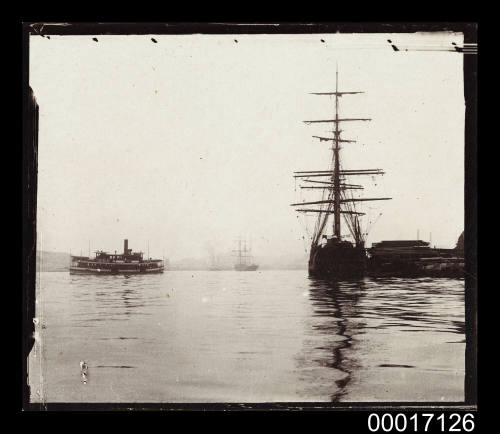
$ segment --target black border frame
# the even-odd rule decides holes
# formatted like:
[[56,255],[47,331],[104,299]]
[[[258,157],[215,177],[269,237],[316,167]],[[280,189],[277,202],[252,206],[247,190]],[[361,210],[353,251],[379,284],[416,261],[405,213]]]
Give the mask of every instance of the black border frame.
[[308,23],[272,22],[262,23],[186,23],[182,22],[160,23],[93,23],[85,22],[62,23],[22,22],[23,158],[23,291],[22,300],[23,334],[22,410],[90,411],[101,410],[119,411],[124,410],[187,410],[222,411],[261,410],[368,411],[420,411],[425,409],[432,411],[476,411],[478,404],[478,356],[477,237],[478,233],[477,168],[477,83],[478,59],[476,52],[464,53],[465,143],[465,184],[464,188],[465,204],[465,309],[466,333],[464,402],[445,403],[437,402],[411,402],[315,403],[191,403],[187,404],[171,403],[49,403],[41,404],[29,403],[29,389],[27,373],[27,358],[33,345],[35,306],[36,248],[37,144],[25,126],[29,123],[30,113],[29,60],[29,37],[36,34],[46,37],[52,35],[97,35],[156,34],[166,35],[191,34],[273,34],[364,33],[402,33],[448,31],[464,33],[464,44],[478,44],[478,24],[468,22],[425,22],[358,23],[350,22],[330,23],[322,22]]

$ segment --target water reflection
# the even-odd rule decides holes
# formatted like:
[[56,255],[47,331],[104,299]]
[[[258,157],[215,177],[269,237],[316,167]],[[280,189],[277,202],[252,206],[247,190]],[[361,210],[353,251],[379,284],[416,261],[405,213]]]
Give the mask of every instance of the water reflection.
[[[206,273],[174,272],[151,276],[71,276],[61,273],[42,274],[44,297],[42,322],[47,324],[43,337],[46,359],[45,378],[50,387],[45,389],[48,401],[79,402],[129,402],[133,400],[164,402],[265,402],[344,401],[348,402],[437,400],[460,401],[463,388],[464,291],[463,282],[450,279],[392,279],[384,278],[331,282],[310,278],[305,271],[297,270],[243,274],[235,272]],[[81,389],[78,365],[82,359],[90,365],[92,381]]]
[[142,315],[148,316],[147,307],[155,304],[158,300],[158,295],[153,296],[148,290],[148,282],[144,277],[140,280],[136,278],[127,276],[75,276],[70,279],[70,285],[73,289],[72,295],[77,303],[78,310],[75,314],[75,325],[85,327],[97,326],[97,322],[118,321],[127,321],[132,316]]
[[464,333],[463,308],[463,288],[453,279],[418,279],[386,278],[386,279],[369,279],[370,293],[369,302],[364,305],[360,313],[366,318],[375,320],[371,326],[380,329],[395,329],[402,332],[419,332],[424,331]]
[[352,371],[355,367],[356,363],[353,357],[348,357],[346,351],[351,346],[353,333],[364,324],[350,320],[357,317],[357,306],[360,298],[365,294],[365,284],[363,280],[335,282],[309,278],[309,296],[313,309],[313,316],[320,319],[311,326],[316,333],[329,335],[330,339],[325,341],[329,343],[328,347],[316,347],[318,356],[313,361],[318,364],[337,370],[345,374],[334,380],[336,386],[335,391],[329,396],[332,402],[338,401],[346,392],[346,387],[350,380]]
[[[405,377],[420,375],[423,379],[427,372],[441,371],[447,362],[437,354],[422,356],[418,352],[413,353],[414,347],[437,348],[442,344],[464,344],[464,301],[463,286],[454,279],[433,279],[369,278],[357,281],[329,282],[310,278],[309,283],[309,296],[314,320],[309,327],[317,336],[315,342],[322,345],[308,346],[307,342],[304,349],[315,356],[311,361],[317,366],[330,368],[334,373],[323,378],[331,378],[330,384],[333,392],[329,394],[332,401],[354,400],[356,396],[370,396],[367,379],[374,375],[392,380],[396,374]],[[441,347],[442,354],[460,352],[460,347]],[[401,374],[401,368],[412,370],[413,374]],[[452,335],[460,335],[459,339],[453,339]],[[383,368],[385,373],[373,370]],[[402,352],[397,349],[407,348]]]

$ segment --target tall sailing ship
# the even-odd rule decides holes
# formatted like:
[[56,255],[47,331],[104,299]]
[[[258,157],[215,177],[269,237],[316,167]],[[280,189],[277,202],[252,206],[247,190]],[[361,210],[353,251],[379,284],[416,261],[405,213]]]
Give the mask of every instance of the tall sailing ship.
[[234,269],[237,271],[255,271],[258,269],[258,265],[253,262],[253,258],[251,252],[251,247],[247,248],[246,241],[240,238],[238,241],[238,246],[237,250],[232,251],[236,253],[237,261],[234,265]]
[[[340,149],[340,143],[352,143],[356,140],[348,140],[341,137],[342,130],[340,126],[343,122],[364,121],[370,121],[370,118],[339,118],[339,101],[342,96],[364,93],[360,91],[338,91],[338,70],[336,70],[336,87],[334,92],[314,92],[313,95],[334,97],[335,119],[303,121],[307,124],[325,123],[333,125],[333,137],[313,136],[323,142],[332,143],[332,153],[329,170],[311,170],[294,172],[294,177],[302,180],[308,185],[300,185],[301,189],[319,189],[322,193],[321,200],[317,200],[291,204],[297,207],[296,211],[302,213],[312,213],[317,214],[312,240],[308,267],[310,275],[321,278],[346,278],[363,276],[366,269],[365,233],[361,229],[360,217],[365,214],[356,209],[357,203],[367,201],[388,200],[392,198],[355,198],[353,192],[364,189],[362,185],[351,183],[350,179],[354,176],[373,175],[381,175],[385,173],[380,169],[344,169],[342,165]],[[347,240],[341,229],[341,216],[349,231],[352,241]],[[333,215],[332,235],[328,235],[329,227],[328,222]]]

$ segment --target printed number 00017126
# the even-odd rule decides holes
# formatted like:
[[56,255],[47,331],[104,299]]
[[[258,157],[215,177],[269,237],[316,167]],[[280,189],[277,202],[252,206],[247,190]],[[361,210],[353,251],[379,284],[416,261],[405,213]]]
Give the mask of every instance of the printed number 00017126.
[[400,413],[395,415],[388,413],[384,413],[381,417],[376,413],[371,413],[368,417],[368,427],[371,432],[388,432],[392,431],[401,432],[416,432],[423,429],[423,432],[427,432],[432,425],[439,424],[440,432],[472,432],[475,427],[473,413],[468,413],[463,416],[457,413],[442,413],[437,417],[432,413],[413,414],[411,417],[407,418],[406,414]]

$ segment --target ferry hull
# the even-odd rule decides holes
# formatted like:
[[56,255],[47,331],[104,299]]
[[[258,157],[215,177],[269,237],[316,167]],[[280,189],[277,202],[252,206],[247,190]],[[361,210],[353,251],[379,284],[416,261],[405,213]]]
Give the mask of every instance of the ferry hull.
[[354,246],[350,243],[338,243],[340,244],[328,245],[323,247],[317,246],[311,249],[309,264],[309,276],[324,279],[343,279],[363,277],[366,271],[366,255],[364,247],[358,247]]
[[70,274],[82,274],[105,275],[125,275],[142,274],[140,275],[149,274],[158,274],[164,272],[164,268],[150,269],[142,269],[144,270],[136,269],[96,269],[77,267],[70,267]]

